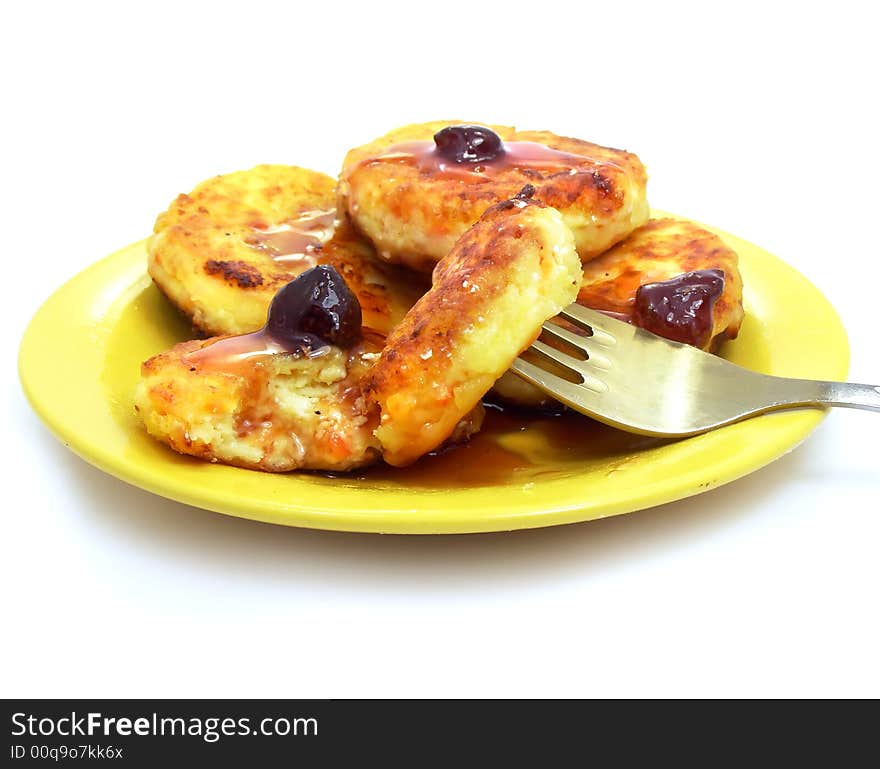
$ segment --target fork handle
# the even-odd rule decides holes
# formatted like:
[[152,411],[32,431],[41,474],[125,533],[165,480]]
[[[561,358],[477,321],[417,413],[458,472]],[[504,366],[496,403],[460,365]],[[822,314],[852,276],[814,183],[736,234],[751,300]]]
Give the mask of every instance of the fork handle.
[[880,386],[862,384],[805,380],[795,380],[776,378],[779,384],[777,397],[771,396],[773,402],[768,405],[770,410],[799,406],[832,406],[862,409],[880,412]]

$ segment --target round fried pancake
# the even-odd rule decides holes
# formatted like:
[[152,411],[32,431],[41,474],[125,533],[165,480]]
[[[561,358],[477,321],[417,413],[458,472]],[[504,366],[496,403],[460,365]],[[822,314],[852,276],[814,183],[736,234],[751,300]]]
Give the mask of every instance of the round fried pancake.
[[345,471],[377,461],[381,451],[372,431],[378,422],[359,396],[357,382],[375,361],[382,341],[369,337],[349,351],[330,346],[315,358],[286,352],[258,333],[245,336],[230,336],[184,342],[144,362],[134,404],[149,433],[180,453],[248,468],[276,472],[305,469]]
[[536,187],[535,198],[559,211],[574,234],[577,249],[582,261],[592,259],[648,220],[645,168],[634,154],[543,131],[518,131],[508,126],[488,126],[503,139],[507,151],[498,159],[475,165],[440,161],[434,152],[434,133],[462,121],[439,121],[403,127],[347,153],[339,181],[340,210],[346,210],[358,228],[372,240],[382,258],[422,270],[429,269],[449,252],[457,239],[489,206],[513,196],[527,183]]
[[198,329],[209,335],[249,333],[264,324],[268,307],[278,289],[315,264],[331,264],[342,274],[360,302],[366,326],[386,335],[417,299],[424,287],[407,275],[375,258],[374,249],[345,222],[335,221],[335,180],[315,171],[284,165],[261,165],[254,168],[215,177],[198,185],[189,195],[180,195],[158,219],[148,246],[148,271],[158,286]]
[[[583,277],[577,300],[578,304],[608,313],[621,320],[635,323],[634,310],[638,289],[644,285],[664,282],[694,271],[720,270],[724,277],[723,290],[712,306],[711,328],[701,348],[714,351],[724,340],[736,338],[743,318],[742,285],[737,254],[716,235],[689,221],[664,218],[649,221],[621,242],[583,267]],[[507,402],[530,407],[548,406],[555,403],[531,385],[509,373],[498,381],[492,391]]]
[[623,241],[585,266],[583,279],[577,302],[587,307],[611,313],[623,320],[634,322],[634,310],[638,289],[644,285],[665,282],[684,274],[698,271],[717,270],[723,272],[724,286],[712,308],[711,330],[701,347],[708,350],[716,348],[723,340],[736,338],[743,318],[742,293],[742,279],[739,271],[737,254],[716,235],[689,221],[664,218],[653,220],[638,229]]

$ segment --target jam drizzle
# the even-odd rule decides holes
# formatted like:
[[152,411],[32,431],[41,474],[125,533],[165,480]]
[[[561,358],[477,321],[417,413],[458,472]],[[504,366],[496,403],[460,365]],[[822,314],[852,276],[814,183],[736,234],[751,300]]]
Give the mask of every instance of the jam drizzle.
[[[278,354],[297,354],[301,349],[285,343],[268,332],[265,327],[255,332],[242,335],[223,337],[199,349],[184,355],[182,361],[192,369],[197,369],[225,372],[242,375],[257,363]],[[322,354],[330,348],[326,347],[309,353],[313,357]]]
[[320,250],[325,242],[331,238],[335,228],[336,210],[311,210],[303,213],[297,218],[276,226],[268,227],[256,226],[252,228],[253,234],[245,240],[248,245],[269,255],[281,266],[305,269],[317,265],[316,252]]
[[450,160],[438,151],[434,141],[407,141],[393,145],[381,154],[366,159],[347,172],[347,177],[362,166],[380,163],[398,163],[415,167],[422,173],[437,177],[474,182],[487,181],[507,171],[517,169],[526,172],[542,173],[548,175],[564,173],[575,174],[582,170],[590,170],[596,173],[603,167],[618,168],[614,163],[558,150],[536,142],[520,141],[504,142],[502,152],[492,159],[473,163],[463,163]]

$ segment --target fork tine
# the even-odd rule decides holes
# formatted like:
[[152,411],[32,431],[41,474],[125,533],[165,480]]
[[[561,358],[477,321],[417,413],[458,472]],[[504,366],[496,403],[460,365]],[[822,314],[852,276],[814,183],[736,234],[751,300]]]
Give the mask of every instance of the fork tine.
[[590,379],[591,387],[570,382],[521,358],[516,358],[513,363],[510,370],[525,380],[555,399],[584,414],[592,415],[597,411],[602,411],[598,407],[601,391],[608,389],[600,381]]
[[590,330],[596,342],[610,347],[616,343],[614,326],[615,322],[624,325],[622,321],[616,321],[596,311],[582,306],[576,303],[572,303],[561,311],[558,315],[584,328]]
[[559,364],[565,368],[574,370],[576,365],[584,362],[574,357],[539,340],[532,343],[529,349],[536,351],[547,358]]
[[[535,349],[535,344],[540,344],[548,351],[544,353],[567,371],[573,374],[581,380],[577,383],[573,383],[541,367],[522,358],[517,358],[511,368],[521,375],[541,388],[551,388],[553,397],[558,397],[556,392],[566,385],[565,390],[569,393],[569,397],[581,397],[590,390],[593,394],[606,392],[610,389],[607,383],[592,375],[590,361],[581,361],[568,356],[562,357],[557,357],[552,354],[560,351],[536,341],[529,349]],[[538,348],[539,353],[544,352]]]
[[589,350],[586,344],[591,337],[579,335],[563,327],[556,324],[551,321],[548,321],[543,324],[543,329],[548,335],[561,341],[565,342],[589,355]]
[[604,332],[598,332],[599,336],[581,336],[561,326],[555,324],[551,321],[546,321],[541,328],[551,337],[571,345],[585,354],[587,360],[577,360],[577,366],[586,367],[607,371],[613,367],[610,358],[598,351],[597,348],[610,347],[607,343],[603,344]]

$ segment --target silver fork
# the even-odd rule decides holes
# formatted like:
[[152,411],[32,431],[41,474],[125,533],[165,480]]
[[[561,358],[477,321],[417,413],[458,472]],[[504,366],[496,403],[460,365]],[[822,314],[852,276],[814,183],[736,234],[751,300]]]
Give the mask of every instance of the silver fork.
[[519,357],[510,370],[557,400],[586,415],[623,430],[653,436],[690,436],[770,411],[800,407],[840,406],[880,411],[880,386],[784,378],[756,373],[696,348],[669,340],[573,303],[559,314],[588,335],[582,336],[548,320],[542,330],[573,354],[538,340],[529,349],[561,370],[562,376]]

